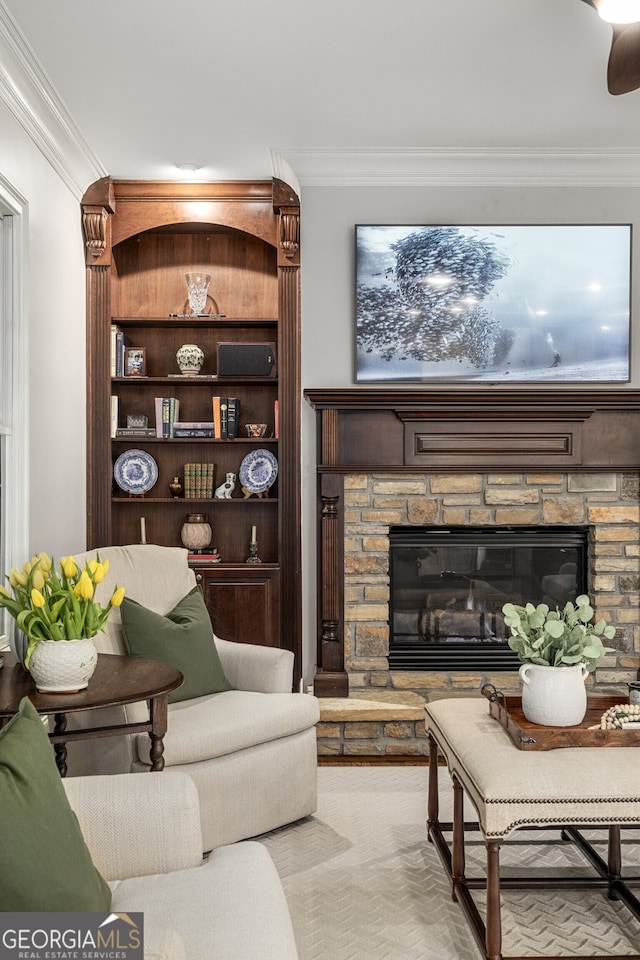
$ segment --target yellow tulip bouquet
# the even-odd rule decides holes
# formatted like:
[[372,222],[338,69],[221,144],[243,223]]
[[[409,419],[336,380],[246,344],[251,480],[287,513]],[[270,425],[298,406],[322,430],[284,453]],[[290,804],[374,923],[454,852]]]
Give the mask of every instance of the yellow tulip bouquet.
[[12,589],[11,594],[4,586],[0,586],[0,607],[6,608],[15,621],[17,628],[25,634],[29,641],[25,659],[25,668],[29,666],[31,654],[36,644],[43,640],[76,640],[95,636],[104,626],[112,608],[120,606],[124,596],[124,588],[116,586],[106,606],[101,606],[94,598],[95,586],[103,580],[109,568],[109,560],[101,561],[98,554],[81,569],[72,555],[60,560],[60,570],[56,571],[54,561],[43,551],[25,563],[20,571],[16,566],[6,576]]

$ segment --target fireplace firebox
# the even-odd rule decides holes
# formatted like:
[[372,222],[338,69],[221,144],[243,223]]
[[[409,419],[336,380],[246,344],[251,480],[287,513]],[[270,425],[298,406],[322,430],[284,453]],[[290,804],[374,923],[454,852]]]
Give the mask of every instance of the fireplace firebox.
[[400,670],[474,670],[489,671],[514,670],[518,665],[517,657],[508,645],[502,610],[504,603],[546,603],[553,609],[587,591],[588,528],[584,526],[460,527],[413,526],[390,527],[390,615],[389,668]]

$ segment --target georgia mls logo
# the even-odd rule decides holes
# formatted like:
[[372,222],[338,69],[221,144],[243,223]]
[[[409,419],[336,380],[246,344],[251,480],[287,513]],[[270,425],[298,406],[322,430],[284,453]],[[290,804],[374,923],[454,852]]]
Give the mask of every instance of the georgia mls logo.
[[0,960],[144,960],[143,913],[111,913],[107,915],[95,913],[1,913],[0,918]]

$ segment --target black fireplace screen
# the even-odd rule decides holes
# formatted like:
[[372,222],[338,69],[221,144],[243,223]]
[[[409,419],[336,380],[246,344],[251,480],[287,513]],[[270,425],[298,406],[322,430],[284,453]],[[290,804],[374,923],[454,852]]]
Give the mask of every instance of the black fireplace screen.
[[516,527],[435,527],[398,526],[390,528],[390,669],[417,670],[514,670],[518,665],[518,659],[508,646],[502,610],[504,603],[546,602],[550,608],[563,607],[566,602],[587,591],[587,528],[562,526]]

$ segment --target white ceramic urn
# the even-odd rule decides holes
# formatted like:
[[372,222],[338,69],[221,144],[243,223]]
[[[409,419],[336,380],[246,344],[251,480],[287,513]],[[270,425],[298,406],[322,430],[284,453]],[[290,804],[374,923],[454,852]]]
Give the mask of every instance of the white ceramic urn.
[[585,682],[588,672],[584,664],[580,663],[569,666],[557,667],[525,663],[520,668],[519,672],[522,682],[522,709],[525,716],[532,723],[548,726],[573,726],[581,723],[586,713],[587,701]]

